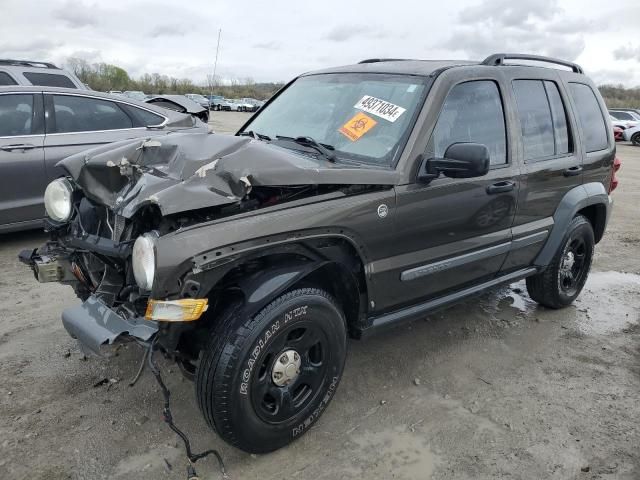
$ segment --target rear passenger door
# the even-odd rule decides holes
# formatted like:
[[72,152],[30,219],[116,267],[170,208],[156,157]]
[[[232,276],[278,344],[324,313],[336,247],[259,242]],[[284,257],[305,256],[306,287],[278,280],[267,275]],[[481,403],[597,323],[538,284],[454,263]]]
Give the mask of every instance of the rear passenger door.
[[144,119],[134,112],[138,110],[158,118],[158,123],[162,123],[164,118],[146,111],[102,98],[80,95],[50,93],[45,95],[46,123],[45,158],[48,178],[52,179],[64,174],[62,170],[55,167],[57,162],[71,155],[96,146],[121,140],[156,134],[156,132],[146,129]]
[[518,207],[512,230],[513,234],[513,242],[512,249],[503,267],[503,271],[514,270],[530,264],[542,247],[553,225],[553,216],[560,201],[569,190],[582,183],[582,155],[577,147],[576,136],[577,128],[568,109],[567,93],[563,91],[562,84],[551,74],[549,78],[528,79],[520,78],[512,79],[511,85],[519,126],[520,152],[524,167],[518,199]]
[[2,93],[0,97],[0,230],[10,224],[34,221],[44,217],[43,196],[46,183],[43,148],[43,114],[41,93]]

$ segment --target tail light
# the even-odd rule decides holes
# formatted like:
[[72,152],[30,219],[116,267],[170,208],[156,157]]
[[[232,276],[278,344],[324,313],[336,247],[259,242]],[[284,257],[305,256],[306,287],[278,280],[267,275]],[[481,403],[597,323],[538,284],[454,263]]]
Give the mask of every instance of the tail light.
[[609,193],[613,192],[617,187],[619,183],[619,181],[617,178],[616,174],[620,168],[621,167],[621,163],[620,159],[616,156],[612,165],[612,170],[610,183],[609,188]]

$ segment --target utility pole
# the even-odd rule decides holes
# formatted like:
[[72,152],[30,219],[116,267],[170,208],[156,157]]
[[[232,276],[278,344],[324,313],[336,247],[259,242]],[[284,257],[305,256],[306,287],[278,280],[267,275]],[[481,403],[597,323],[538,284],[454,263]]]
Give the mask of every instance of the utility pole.
[[213,85],[215,81],[216,76],[217,66],[219,51],[221,35],[221,29],[220,27],[218,34],[216,52],[213,70],[213,73],[210,84],[210,88],[209,109],[209,116],[210,118],[212,114],[211,105],[211,97],[213,94]]

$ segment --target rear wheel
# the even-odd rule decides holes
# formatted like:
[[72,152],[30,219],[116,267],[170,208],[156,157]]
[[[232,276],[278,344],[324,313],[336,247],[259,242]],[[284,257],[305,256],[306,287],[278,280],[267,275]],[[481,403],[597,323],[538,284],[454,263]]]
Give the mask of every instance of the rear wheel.
[[636,133],[632,135],[631,140],[632,144],[636,146],[640,146],[640,132],[636,132]]
[[526,282],[528,293],[533,300],[547,307],[557,309],[571,304],[580,293],[587,279],[591,264],[595,243],[593,231],[591,224],[584,216],[578,215],[572,220],[562,243],[556,254],[545,271],[527,278]]
[[224,326],[213,333],[208,346],[203,353],[196,377],[196,388],[199,405],[207,421],[225,441],[238,448],[251,453],[266,453],[277,449],[300,437],[317,420],[333,396],[342,374],[346,353],[346,328],[343,313],[329,294],[317,288],[302,288],[282,295],[249,320],[241,317],[239,308],[223,322]]

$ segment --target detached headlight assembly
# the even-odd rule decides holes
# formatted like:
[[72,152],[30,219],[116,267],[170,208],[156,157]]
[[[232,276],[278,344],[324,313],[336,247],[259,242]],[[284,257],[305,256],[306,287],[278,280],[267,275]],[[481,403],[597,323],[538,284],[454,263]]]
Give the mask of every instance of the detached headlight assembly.
[[45,209],[48,216],[53,220],[59,222],[66,222],[71,216],[73,210],[72,199],[73,188],[68,180],[64,178],[60,178],[51,182],[46,188],[44,196]]
[[134,277],[138,286],[144,290],[149,291],[152,289],[155,272],[156,262],[156,247],[155,249],[157,235],[153,233],[146,233],[137,238],[134,244],[132,254],[132,264]]

